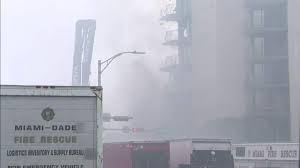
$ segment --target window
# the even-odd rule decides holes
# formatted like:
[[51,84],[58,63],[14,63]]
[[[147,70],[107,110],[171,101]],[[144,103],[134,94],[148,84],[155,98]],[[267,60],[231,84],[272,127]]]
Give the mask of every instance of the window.
[[245,157],[245,147],[236,147],[236,156],[239,157]]
[[257,82],[263,82],[264,78],[264,74],[265,68],[264,64],[255,64],[254,67],[254,77]]
[[263,57],[264,57],[264,38],[262,37],[258,37],[254,39],[254,52],[255,56],[260,58]]
[[272,109],[272,96],[270,92],[256,92],[255,97],[256,110],[259,111],[270,111],[268,110]]
[[260,10],[254,10],[253,15],[253,26],[256,27],[264,27],[264,10],[262,9],[258,9]]

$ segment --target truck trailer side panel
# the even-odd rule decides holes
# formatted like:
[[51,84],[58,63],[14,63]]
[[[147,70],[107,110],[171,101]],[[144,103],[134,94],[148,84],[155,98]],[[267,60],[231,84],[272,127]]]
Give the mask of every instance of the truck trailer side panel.
[[1,86],[0,98],[1,136],[1,168],[13,167],[40,166],[73,166],[81,168],[96,168],[96,146],[97,142],[96,127],[97,103],[98,99],[90,87],[50,87],[20,86]]
[[104,158],[104,168],[114,168],[118,167],[127,168],[169,168],[168,161],[169,163],[169,144],[166,142],[119,142],[117,143],[105,143],[103,152]]
[[170,168],[179,168],[179,165],[189,165],[190,163],[190,156],[192,152],[192,145],[191,141],[186,141],[182,140],[184,141],[170,141]]
[[234,144],[232,150],[233,156],[234,154],[235,166],[237,168],[247,168],[268,167],[292,168],[299,168],[300,150],[299,152],[300,147],[299,143],[249,143],[247,144]]
[[132,168],[169,168],[169,163],[168,165],[169,159],[169,144],[166,142],[156,142],[150,143],[144,142],[146,143],[133,143],[131,144],[132,154]]
[[132,161],[131,150],[128,145],[129,144],[118,144],[114,143],[108,144],[110,143],[105,143],[103,146],[103,167],[106,168],[132,168]]

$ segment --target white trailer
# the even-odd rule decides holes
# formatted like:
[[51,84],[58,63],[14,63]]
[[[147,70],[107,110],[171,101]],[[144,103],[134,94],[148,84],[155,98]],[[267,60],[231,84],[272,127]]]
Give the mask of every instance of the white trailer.
[[92,87],[74,86],[70,87],[66,86],[16,86],[0,85],[0,114],[1,128],[0,132],[1,156],[1,168],[97,168],[97,162],[101,161],[101,153],[97,152],[97,146],[101,149],[101,141],[97,141],[97,119],[101,113],[102,108],[101,99],[102,88],[98,87]]
[[299,151],[299,143],[251,143],[249,144],[234,144],[232,150],[234,156],[235,164],[235,168],[299,168],[299,158],[300,160]]

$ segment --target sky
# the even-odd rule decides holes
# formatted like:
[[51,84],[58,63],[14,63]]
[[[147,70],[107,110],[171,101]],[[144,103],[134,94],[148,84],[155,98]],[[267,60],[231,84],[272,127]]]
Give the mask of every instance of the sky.
[[165,30],[160,21],[161,1],[159,0],[144,1],[136,0],[129,0],[125,1],[121,0],[63,0],[1,0],[1,84],[24,85],[71,85],[75,30],[75,24],[78,19],[96,19],[97,25],[91,73],[91,85],[97,85],[97,60],[104,60],[119,52],[136,50],[148,53],[144,56],[138,55],[127,55],[116,59],[103,74],[102,81],[105,96],[104,107],[106,111],[115,114],[130,114],[129,107],[133,100],[130,95],[140,96],[134,92],[136,87],[141,87],[146,80],[142,77],[147,73],[158,83],[159,87],[163,87],[167,80],[167,74],[160,72],[159,68],[164,61],[164,57],[174,52],[173,49],[163,46],[164,34]]

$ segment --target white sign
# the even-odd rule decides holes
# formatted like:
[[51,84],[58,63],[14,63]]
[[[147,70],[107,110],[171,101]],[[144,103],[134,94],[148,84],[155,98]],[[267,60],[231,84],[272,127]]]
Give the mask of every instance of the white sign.
[[96,168],[96,98],[92,97],[52,97],[46,96],[42,97],[32,96],[1,96],[1,168]]
[[231,144],[229,143],[193,143],[193,150],[217,150],[215,151],[219,150],[230,151],[231,149]]
[[281,143],[275,144],[252,144],[234,145],[233,148],[233,152],[235,159],[247,159],[266,160],[299,160],[299,144],[287,143],[285,144]]

